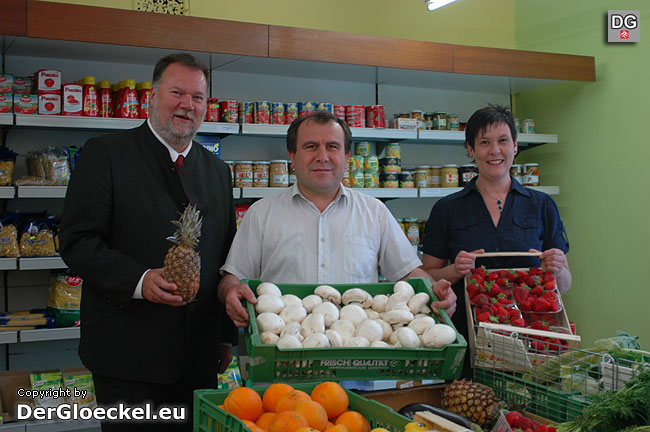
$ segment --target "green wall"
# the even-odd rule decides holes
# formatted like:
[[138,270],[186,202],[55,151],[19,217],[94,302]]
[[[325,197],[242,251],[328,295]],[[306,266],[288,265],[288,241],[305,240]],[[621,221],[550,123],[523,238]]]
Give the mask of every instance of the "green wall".
[[[522,161],[539,161],[542,183],[560,185],[562,193],[556,198],[568,232],[571,248],[569,259],[574,279],[572,290],[564,297],[571,320],[575,320],[586,347],[598,338],[613,335],[618,328],[638,336],[646,349],[650,349],[650,282],[647,274],[650,267],[650,197],[648,173],[650,154],[647,132],[650,110],[650,89],[647,72],[650,66],[650,5],[647,1],[563,0],[516,0],[516,48],[593,56],[596,60],[596,82],[562,84],[520,94],[515,98],[518,117],[534,116],[538,131],[559,134],[559,143],[531,149],[522,154]],[[641,42],[636,44],[606,43],[607,9],[641,10]]]

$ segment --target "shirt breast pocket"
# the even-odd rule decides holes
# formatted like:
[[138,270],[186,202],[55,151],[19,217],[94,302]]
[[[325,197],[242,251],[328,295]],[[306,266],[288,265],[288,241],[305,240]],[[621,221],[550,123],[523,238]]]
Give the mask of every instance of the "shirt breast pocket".
[[[333,257],[334,260],[341,261],[341,266],[345,275],[352,280],[357,282],[349,282],[352,283],[362,283],[358,281],[370,281],[376,279],[377,260],[379,244],[378,239],[368,237],[360,235],[351,236],[347,235],[343,237],[339,247],[339,253],[337,257]],[[340,258],[344,256],[349,258],[346,259]]]
[[526,216],[515,216],[513,219],[513,235],[519,240],[525,242],[525,244],[532,248],[537,248],[541,240],[539,226],[539,222],[536,217]]
[[[459,218],[452,221],[450,225],[450,237],[449,241],[450,251],[454,254],[461,250],[470,251],[490,246],[484,243],[485,233],[481,233],[479,219],[474,217],[468,217],[466,218]],[[452,255],[451,260],[455,259]]]

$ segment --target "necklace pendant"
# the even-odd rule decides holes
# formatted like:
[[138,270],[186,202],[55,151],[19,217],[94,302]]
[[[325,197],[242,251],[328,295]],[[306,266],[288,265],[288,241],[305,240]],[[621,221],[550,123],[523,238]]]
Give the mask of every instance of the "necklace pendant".
[[503,203],[501,199],[497,199],[496,204],[497,202],[497,207],[500,213],[501,212],[503,211],[503,205],[502,205]]

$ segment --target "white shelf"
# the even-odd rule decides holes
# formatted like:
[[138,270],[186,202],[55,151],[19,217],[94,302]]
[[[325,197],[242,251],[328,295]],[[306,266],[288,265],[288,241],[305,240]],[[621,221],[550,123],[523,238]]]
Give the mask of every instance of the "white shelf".
[[18,341],[18,331],[1,331],[0,334],[0,344],[8,344],[17,343]]
[[26,424],[22,422],[10,422],[2,425],[0,425],[0,432],[25,432],[26,430]]
[[1,186],[0,189],[0,199],[9,199],[14,198],[15,194],[15,187],[11,186]]
[[418,134],[418,130],[391,129],[387,128],[359,128],[354,127],[350,128],[353,138],[357,140],[367,139],[368,140],[412,140],[417,139]]
[[19,270],[29,270],[52,269],[63,269],[67,268],[67,267],[62,258],[58,256],[54,257],[36,257],[32,258],[28,257],[18,259],[19,265]]
[[18,198],[65,198],[67,186],[17,186],[18,190],[17,195]]
[[240,188],[233,188],[233,198],[236,199],[241,198],[242,193]]
[[272,137],[286,137],[289,125],[258,124],[257,124],[241,124],[241,133],[245,135],[274,136]]
[[0,258],[0,270],[16,270],[17,268],[17,258]]
[[521,143],[539,144],[552,143],[558,143],[558,136],[551,134],[525,134],[521,133],[523,134],[518,134],[518,142]]
[[56,115],[52,116],[42,115],[34,115],[16,114],[15,117],[16,126],[46,127],[51,128],[64,128],[85,129],[108,130],[120,130],[131,129],[140,126],[144,120],[140,119],[108,118],[71,116],[64,116]]
[[51,328],[45,329],[23,330],[19,331],[19,340],[21,343],[26,342],[49,341],[57,340],[76,339],[80,339],[80,327],[68,327],[66,328]]
[[288,189],[284,187],[268,187],[264,188],[264,187],[259,188],[249,187],[245,187],[241,189],[241,198],[264,198],[268,196],[272,196],[274,194],[280,191]]
[[216,122],[203,122],[198,132],[201,133],[229,134],[239,134],[240,130],[240,124],[236,123]]
[[14,119],[14,117],[12,113],[0,113],[0,125],[13,125]]
[[[458,187],[454,188],[419,188],[419,197],[431,197],[438,198],[446,196],[462,190],[464,188]],[[530,188],[538,191],[543,192],[549,195],[560,195],[560,186],[536,186]]]
[[418,195],[418,190],[414,188],[354,188],[355,191],[377,198],[416,198]]
[[[418,141],[422,143],[465,143],[465,131],[451,131],[429,130],[418,130]],[[518,134],[518,144],[523,145],[533,144],[558,143],[558,136],[551,134]]]

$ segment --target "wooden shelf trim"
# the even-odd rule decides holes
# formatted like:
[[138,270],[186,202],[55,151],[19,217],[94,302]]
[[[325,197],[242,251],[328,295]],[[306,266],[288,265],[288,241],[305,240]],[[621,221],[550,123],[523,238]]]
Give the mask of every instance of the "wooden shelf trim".
[[0,15],[0,33],[5,35],[24,36],[26,35],[26,0],[3,0],[2,5],[2,12]]

